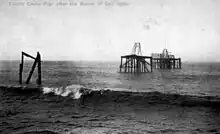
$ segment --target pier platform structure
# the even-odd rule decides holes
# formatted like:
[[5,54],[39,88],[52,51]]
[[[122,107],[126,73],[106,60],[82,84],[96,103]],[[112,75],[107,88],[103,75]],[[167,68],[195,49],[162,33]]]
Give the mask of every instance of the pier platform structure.
[[121,56],[120,70],[119,72],[122,73],[143,73],[152,72],[152,57],[150,56],[142,56],[141,48],[141,44],[138,42],[139,43],[135,43],[133,49],[132,48],[132,53],[129,55],[127,55]]
[[179,69],[183,68],[181,66],[181,58],[174,58],[176,57],[169,52],[168,51],[167,49],[163,49],[162,53],[152,53],[152,64],[153,68],[158,69]]

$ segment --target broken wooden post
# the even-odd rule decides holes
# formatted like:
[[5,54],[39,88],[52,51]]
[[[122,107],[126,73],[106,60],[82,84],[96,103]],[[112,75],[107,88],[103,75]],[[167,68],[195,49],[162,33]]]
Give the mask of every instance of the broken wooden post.
[[38,75],[37,84],[40,85],[41,85],[42,81],[41,78],[41,57],[39,52],[37,53],[38,57]]
[[21,60],[19,71],[19,84],[22,84],[22,78],[23,66],[23,62],[24,58],[22,53]]

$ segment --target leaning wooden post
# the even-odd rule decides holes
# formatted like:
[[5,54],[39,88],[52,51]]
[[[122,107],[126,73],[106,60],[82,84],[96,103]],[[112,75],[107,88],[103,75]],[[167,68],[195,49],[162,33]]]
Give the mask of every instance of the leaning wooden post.
[[34,62],[32,68],[26,81],[26,84],[29,84],[30,80],[35,68],[38,61],[38,55]]
[[41,85],[42,81],[41,80],[41,57],[39,52],[37,53],[38,67],[38,77],[37,84],[40,85]]

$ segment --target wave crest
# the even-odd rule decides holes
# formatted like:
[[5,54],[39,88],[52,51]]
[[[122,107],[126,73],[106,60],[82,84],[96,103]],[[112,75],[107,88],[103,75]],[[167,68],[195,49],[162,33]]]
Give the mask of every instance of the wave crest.
[[44,94],[53,93],[56,95],[59,95],[64,97],[69,96],[74,99],[79,99],[82,95],[83,94],[81,90],[83,89],[83,87],[79,85],[72,85],[65,87],[53,88],[45,87],[42,89]]
[[[209,106],[213,107],[218,108],[218,107],[220,103],[220,96],[210,96],[202,95],[202,96],[173,93],[164,93],[156,91],[141,92],[135,91],[136,90],[132,91],[130,89],[110,88],[95,89],[91,88],[87,88],[80,85],[70,85],[70,86],[54,88],[46,87],[36,88],[32,88],[24,87],[26,88],[16,87],[10,87],[0,88],[2,92],[2,95],[8,93],[9,97],[10,95],[33,96],[37,96],[41,97],[42,93],[44,94],[48,94],[52,93],[52,94],[64,97],[70,97],[73,99],[82,99],[83,104],[84,103],[89,102],[89,103],[94,102],[94,103],[101,102],[101,103],[108,102],[106,103],[113,102],[118,102],[123,103],[125,102],[134,105],[160,104],[169,104],[173,105],[190,106]],[[45,96],[48,97],[50,96]]]

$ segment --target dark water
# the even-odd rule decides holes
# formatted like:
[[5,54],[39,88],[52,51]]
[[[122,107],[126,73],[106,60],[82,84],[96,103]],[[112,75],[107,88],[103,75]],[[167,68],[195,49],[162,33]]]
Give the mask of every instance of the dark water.
[[[185,63],[182,70],[156,70],[152,73],[142,74],[117,74],[119,63],[109,62],[71,62],[61,61],[57,62],[51,61],[46,61],[42,63],[43,86],[38,88],[33,88],[36,81],[36,73],[31,80],[33,84],[26,88],[16,87],[18,82],[18,73],[19,61],[2,61],[0,64],[0,82],[1,86],[0,91],[0,133],[62,133],[104,133],[108,134],[115,133],[190,133],[220,133],[220,63]],[[22,76],[26,79],[32,63],[27,61],[24,70],[25,74]]]

